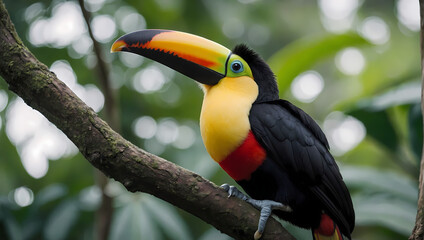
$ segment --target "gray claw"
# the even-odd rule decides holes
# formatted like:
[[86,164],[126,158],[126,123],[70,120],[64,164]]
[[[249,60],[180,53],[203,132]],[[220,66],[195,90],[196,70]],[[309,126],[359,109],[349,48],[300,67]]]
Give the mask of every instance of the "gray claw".
[[255,240],[260,238],[261,237],[264,230],[269,217],[271,216],[272,212],[272,210],[276,209],[288,212],[292,211],[291,207],[290,207],[279,202],[274,201],[270,200],[261,200],[249,199],[246,201],[256,208],[261,211],[257,230],[254,236]]
[[226,182],[224,185],[223,183],[220,187],[224,189],[224,190],[228,192],[230,187],[230,184],[229,186]]
[[226,191],[229,193],[228,198],[231,198],[229,197],[234,196],[245,201],[246,201],[250,198],[248,196],[243,193],[234,186],[233,186],[226,184],[222,184],[221,187]]
[[287,212],[292,212],[292,208],[279,202],[274,201],[270,200],[258,200],[252,199],[240,191],[234,186],[231,186],[227,184],[222,184],[221,186],[224,190],[228,192],[228,198],[234,196],[247,202],[259,210],[260,210],[260,216],[257,230],[254,235],[254,239],[257,240],[261,237],[263,233],[268,219],[271,215],[273,210],[275,209]]

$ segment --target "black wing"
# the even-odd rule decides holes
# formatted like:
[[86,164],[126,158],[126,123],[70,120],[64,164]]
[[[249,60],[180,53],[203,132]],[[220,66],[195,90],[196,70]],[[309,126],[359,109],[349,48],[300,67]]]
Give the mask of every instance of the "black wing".
[[288,102],[283,100],[278,100],[272,102],[253,104],[249,117],[252,131],[256,138],[264,147],[273,160],[281,167],[282,171],[286,171],[295,184],[299,184],[300,187],[313,194],[324,207],[327,214],[336,222],[343,232],[351,233],[354,227],[355,216],[350,195],[347,188],[344,183],[341,175],[335,161],[328,150],[328,143],[324,134],[320,128],[312,118],[300,109]]

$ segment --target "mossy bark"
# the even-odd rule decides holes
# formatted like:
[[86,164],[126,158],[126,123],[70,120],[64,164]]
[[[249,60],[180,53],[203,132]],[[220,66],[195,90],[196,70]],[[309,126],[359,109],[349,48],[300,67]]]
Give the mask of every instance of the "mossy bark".
[[[27,104],[40,112],[67,135],[90,163],[108,176],[122,183],[131,192],[139,191],[149,193],[170,203],[198,217],[204,221],[211,224],[219,230],[237,239],[252,239],[257,227],[259,216],[259,212],[247,203],[235,198],[227,198],[227,193],[209,181],[198,175],[150,153],[146,152],[124,139],[110,128],[94,111],[85,104],[62,82],[24,46],[17,34],[2,1],[0,0],[0,74],[8,84],[10,89],[23,99]],[[295,239],[275,220],[271,218],[267,225],[263,239]]]

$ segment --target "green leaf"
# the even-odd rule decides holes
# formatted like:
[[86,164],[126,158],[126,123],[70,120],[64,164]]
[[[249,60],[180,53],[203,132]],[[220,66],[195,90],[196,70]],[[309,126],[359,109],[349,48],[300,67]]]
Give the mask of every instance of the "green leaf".
[[286,230],[290,232],[295,238],[296,239],[308,240],[313,239],[312,237],[311,230],[309,229],[301,228],[290,223],[285,221],[282,221],[282,224]]
[[189,231],[187,227],[184,223],[184,219],[179,215],[175,208],[159,200],[159,199],[148,196],[145,196],[146,198],[144,202],[146,208],[150,214],[156,221],[158,225],[162,227],[163,230],[167,235],[170,239],[184,239],[188,240],[192,239]]
[[390,194],[398,198],[401,198],[411,202],[412,203],[416,203],[418,194],[417,188],[417,184],[408,178],[402,175],[398,174],[394,172],[383,171],[376,169],[365,167],[341,166],[340,168],[343,175],[344,180],[349,187],[350,188],[355,188],[360,189],[361,192],[373,193],[379,193]]
[[62,184],[52,184],[39,191],[35,198],[33,205],[38,208],[39,207],[48,203],[56,200],[66,195],[68,191],[66,186]]
[[364,99],[358,102],[358,106],[361,106],[363,108],[368,108],[377,111],[385,110],[392,107],[402,105],[418,103],[421,101],[421,81],[411,81],[395,87],[388,89],[383,93],[368,99]]
[[130,216],[132,214],[132,210],[130,206],[125,206],[116,210],[114,215],[111,227],[110,240],[129,239],[131,239],[130,228],[131,219]]
[[[135,236],[129,239],[144,239],[148,240],[153,239],[158,239],[162,238],[159,230],[158,229],[156,224],[152,221],[152,217],[148,212],[145,205],[144,206],[144,201],[140,201],[142,202],[138,202],[133,205],[133,209],[137,209],[137,210],[133,212],[133,225],[132,223],[133,232],[137,233],[139,235],[133,235]],[[140,214],[135,214],[137,212]]]
[[101,191],[99,187],[95,185],[92,185],[81,190],[78,197],[79,207],[81,210],[88,211],[92,211],[92,212],[96,211],[99,207],[101,203],[102,199],[101,198]]
[[68,190],[66,186],[62,184],[51,184],[39,191],[36,195],[33,204],[29,205],[30,210],[27,214],[26,220],[22,223],[23,227],[22,233],[24,237],[24,239],[28,239],[32,237],[36,234],[40,234],[43,230],[45,222],[40,219],[46,212],[50,213],[55,206],[60,203],[59,199],[62,199],[67,194]]
[[391,33],[390,46],[403,46],[401,47],[389,47],[385,49],[376,50],[381,54],[374,54],[372,58],[366,66],[363,72],[358,76],[362,87],[363,87],[361,96],[371,96],[388,87],[403,83],[415,78],[420,78],[421,71],[419,51],[417,51],[417,47],[419,44],[419,38],[415,37],[407,37],[403,34],[396,34],[400,29],[396,27],[391,27]]
[[387,90],[383,93],[375,97],[359,101],[353,109],[345,113],[351,115],[361,121],[366,126],[367,134],[389,149],[393,150],[396,149],[399,143],[399,138],[395,126],[392,122],[388,111],[387,110],[396,106],[420,102],[421,95],[420,94],[420,82],[416,81],[412,81]]
[[[376,95],[389,88],[399,85],[403,86],[403,83],[413,81],[420,79],[421,73],[418,69],[421,69],[419,51],[416,51],[416,47],[419,43],[419,38],[411,36],[405,37],[405,35],[399,32],[399,28],[392,26],[391,31],[390,46],[403,46],[401,47],[378,46],[367,52],[367,59],[368,63],[365,66],[365,68],[357,78],[361,91],[345,99],[342,99],[343,102],[337,104],[338,110],[344,109],[349,106],[355,103],[362,98],[371,98]],[[410,96],[406,95],[404,96],[407,98]],[[416,90],[420,90],[419,86]]]
[[4,223],[6,230],[7,233],[11,240],[19,240],[23,239],[21,229],[19,225],[16,221],[15,219],[10,216],[6,219],[5,219]]
[[212,228],[208,230],[198,239],[201,240],[231,240],[232,238],[227,235],[220,232],[216,229],[214,228]]
[[312,38],[310,37],[296,41],[286,46],[277,52],[270,58],[268,62],[278,79],[280,92],[286,91],[295,77],[301,73],[309,69],[320,60],[332,56],[345,47],[370,45],[370,43],[358,34],[354,33],[344,33],[346,34],[334,35],[328,35],[324,37],[316,38]]
[[356,225],[380,225],[406,236],[410,235],[412,227],[414,226],[416,213],[416,207],[414,203],[397,199],[387,195],[381,194],[377,195],[363,195],[355,197],[353,199],[356,215]]
[[368,135],[376,140],[389,149],[393,150],[397,148],[398,144],[398,138],[394,127],[391,121],[387,112],[385,111],[376,111],[372,109],[368,108],[363,108],[361,109],[357,109],[346,113],[352,116],[361,121],[364,125],[366,129]]
[[34,215],[36,214],[29,215],[31,214],[30,212],[28,217],[22,224],[22,231],[23,239],[31,239],[35,236],[38,236],[42,232],[44,221],[40,219],[40,215]]
[[149,214],[144,205],[143,198],[146,196],[139,194],[128,194],[133,197],[122,207],[117,210],[113,220],[112,225],[110,236],[110,240],[135,239],[160,239],[160,233],[157,227],[153,222]]
[[[10,211],[10,204],[8,203],[8,199],[5,197],[1,197],[0,200],[0,222],[4,227],[5,232],[7,237],[7,239],[15,240],[19,240],[23,239],[22,232],[22,230],[12,213]],[[1,228],[0,229],[0,235],[1,235],[3,231],[3,227]]]
[[423,142],[423,119],[421,109],[421,105],[422,104],[419,103],[412,105],[409,111],[408,116],[409,133],[408,135],[410,144],[412,149],[418,160],[421,159],[422,150]]
[[66,238],[71,228],[76,222],[79,215],[78,202],[74,199],[70,200],[66,200],[56,207],[49,217],[45,226],[44,235],[45,239],[50,240],[50,239],[55,240],[61,240]]

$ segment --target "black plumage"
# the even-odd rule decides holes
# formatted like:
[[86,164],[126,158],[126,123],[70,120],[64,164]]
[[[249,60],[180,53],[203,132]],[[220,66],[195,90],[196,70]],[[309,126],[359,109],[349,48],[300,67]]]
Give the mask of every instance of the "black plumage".
[[260,145],[266,150],[267,156],[263,164],[254,172],[249,180],[238,181],[239,183],[252,198],[259,199],[271,199],[288,205],[293,209],[291,213],[276,211],[276,215],[298,226],[312,229],[319,226],[321,215],[324,211],[339,227],[341,232],[349,238],[354,227],[355,216],[349,191],[345,185],[335,161],[329,151],[329,147],[326,137],[316,122],[303,111],[287,101],[279,99],[277,85],[274,75],[267,64],[255,53],[244,45],[238,45],[233,52],[243,58],[249,65],[252,71],[254,79],[259,87],[259,95],[252,107],[249,116],[252,131]]

